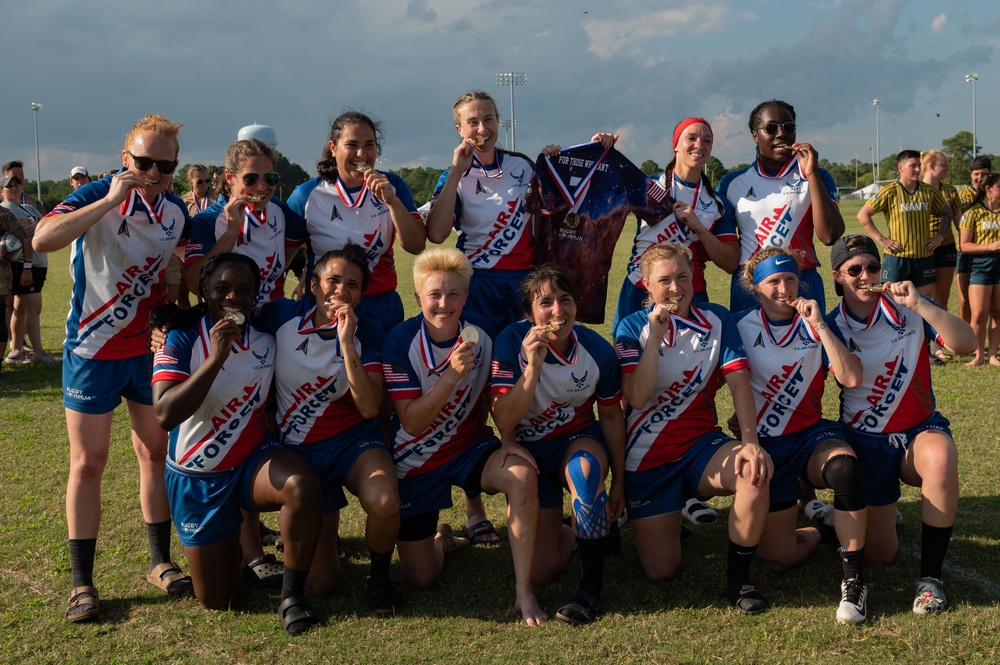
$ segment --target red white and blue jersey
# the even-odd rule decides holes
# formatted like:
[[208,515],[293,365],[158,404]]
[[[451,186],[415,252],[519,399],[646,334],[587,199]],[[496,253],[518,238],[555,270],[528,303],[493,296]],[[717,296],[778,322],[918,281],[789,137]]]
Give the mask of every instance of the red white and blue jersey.
[[[148,349],[146,329],[150,311],[166,301],[166,287],[163,280],[168,258],[180,240],[187,235],[188,212],[184,203],[173,194],[163,193],[150,203],[137,190],[133,189],[123,203],[110,211],[71,244],[70,269],[73,285],[64,346],[67,350],[83,358],[104,360],[129,358],[145,355]],[[46,217],[51,217],[72,212],[103,199],[110,189],[111,176],[88,184],[73,192]]]
[[[393,249],[395,230],[391,215],[391,209],[364,185],[359,188],[348,188],[338,179],[334,184],[316,177],[297,187],[288,200],[288,206],[305,220],[309,279],[316,261],[329,251],[341,249],[350,241],[366,249],[371,278],[366,295],[373,296],[396,290],[397,280]],[[398,174],[384,173],[395,194],[414,218],[420,220],[410,189]]]
[[[647,209],[647,189],[653,186],[645,174],[614,148],[604,148],[598,141],[562,149],[559,155],[550,158],[539,154],[538,167],[529,184],[525,208],[535,214],[536,264],[554,263],[574,271],[579,291],[577,299],[577,321],[600,324],[604,319],[608,277],[616,244],[628,214]],[[650,213],[661,218],[672,209],[662,200],[649,199]]]
[[[534,231],[531,216],[523,206],[529,180],[534,168],[530,161],[521,156],[496,150],[496,164],[482,165],[474,156],[472,165],[459,181],[454,212],[454,226],[458,233],[457,248],[465,254],[475,269],[527,270],[534,267]],[[441,175],[432,197],[431,206],[436,205],[438,195],[444,186],[449,170],[445,170]]]
[[[473,315],[463,314],[461,321],[462,330],[467,326],[477,328],[480,341],[475,345],[475,366],[458,382],[441,411],[427,429],[418,433],[411,433],[403,428],[397,414],[392,415],[393,456],[399,478],[417,476],[442,467],[477,440],[491,433],[486,427],[481,398],[489,383],[493,343],[487,331],[488,326]],[[457,338],[442,344],[433,341],[425,329],[422,314],[402,322],[388,333],[383,350],[383,371],[389,396],[393,400],[417,399],[432,389],[449,365],[451,354],[458,345]]]
[[[283,444],[293,446],[314,444],[343,434],[364,421],[354,402],[335,323],[320,327],[315,324],[316,307],[312,299],[297,301],[282,299],[259,306],[251,318],[255,326],[274,335],[277,341],[278,356],[275,371],[276,418],[279,438]],[[378,323],[359,317],[354,337],[354,344],[366,372],[381,372],[381,353],[383,334]]]
[[[783,247],[804,252],[802,268],[807,269],[819,266],[813,242],[813,214],[808,181],[801,171],[797,156],[789,159],[776,174],[767,174],[758,158],[753,164],[724,176],[719,185],[719,194],[730,202],[734,209],[741,245],[740,264],[744,263],[759,250],[772,246]],[[830,199],[837,205],[837,190],[833,179],[825,169],[817,170]]]
[[734,315],[749,364],[751,385],[757,412],[757,435],[766,438],[796,433],[812,426],[822,418],[822,399],[829,362],[817,332],[797,312],[791,320],[776,322],[768,320],[762,308],[754,308]]
[[[179,467],[194,473],[228,470],[238,466],[262,443],[266,434],[265,408],[273,377],[276,350],[274,336],[246,325],[242,338],[232,343],[232,352],[217,375],[204,401],[193,414],[169,433],[168,459]],[[165,381],[184,382],[210,357],[210,332],[213,322],[207,315],[189,326],[169,331],[163,347],[155,353],[152,382]]]
[[[698,293],[706,291],[704,271],[709,258],[699,237],[676,219],[672,210],[665,218],[644,211],[636,214],[637,228],[627,269],[628,280],[634,285],[639,285],[642,278],[640,266],[643,255],[652,245],[669,242],[688,247],[692,253],[693,275],[693,288]],[[647,196],[659,201],[671,198],[691,206],[702,225],[723,242],[739,242],[732,208],[727,200],[720,197],[716,199],[706,190],[702,182],[690,183],[671,174],[669,185],[664,172],[657,178],[650,178],[651,183],[647,190]]]
[[[709,303],[690,307],[690,319],[671,314],[667,331],[658,344],[660,359],[658,364],[655,391],[649,403],[638,409],[629,406],[626,410],[626,471],[644,471],[678,459],[703,435],[712,431],[720,431],[715,403],[715,396],[724,374],[749,368],[736,324],[728,310],[719,305]],[[651,307],[629,315],[620,323],[616,338],[616,348],[623,375],[635,372],[644,348],[650,343],[648,317]]]
[[[595,423],[594,408],[595,400],[602,406],[617,406],[621,400],[620,368],[613,347],[596,332],[577,324],[572,330],[570,350],[564,355],[551,346],[546,355],[531,405],[516,429],[516,439],[523,443],[545,442],[573,434]],[[529,321],[521,321],[508,326],[497,338],[491,369],[492,380],[491,395],[501,395],[512,389],[521,376],[528,363],[521,346],[524,339],[533,326]]]
[[883,295],[867,320],[861,321],[847,311],[843,303],[829,313],[827,322],[838,328],[850,352],[860,359],[864,368],[862,384],[855,388],[841,388],[841,419],[844,424],[859,431],[873,433],[893,433],[906,430],[922,422],[935,411],[935,400],[931,384],[930,364],[926,346],[928,338],[943,343],[938,333],[915,312],[899,305]]
[[[283,297],[283,275],[287,267],[286,244],[300,244],[305,239],[305,225],[303,220],[278,199],[271,198],[262,212],[245,208],[243,223],[232,251],[250,257],[258,264],[261,284],[256,303],[262,303]],[[185,249],[185,265],[189,264],[209,253],[228,227],[223,201],[218,201],[192,219],[190,236]]]

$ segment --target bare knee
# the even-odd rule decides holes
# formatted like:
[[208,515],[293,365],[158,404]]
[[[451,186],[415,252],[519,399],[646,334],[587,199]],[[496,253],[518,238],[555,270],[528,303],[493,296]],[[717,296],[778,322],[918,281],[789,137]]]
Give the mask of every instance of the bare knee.
[[297,510],[305,508],[319,507],[321,500],[321,489],[315,476],[311,474],[292,473],[286,478],[280,492],[283,505],[293,510]]
[[379,493],[365,501],[364,507],[367,514],[370,518],[379,522],[389,522],[394,520],[398,520],[400,507],[398,493],[394,492],[385,491]]
[[647,579],[653,582],[663,582],[673,578],[679,566],[679,562],[661,561],[643,562],[643,569]]

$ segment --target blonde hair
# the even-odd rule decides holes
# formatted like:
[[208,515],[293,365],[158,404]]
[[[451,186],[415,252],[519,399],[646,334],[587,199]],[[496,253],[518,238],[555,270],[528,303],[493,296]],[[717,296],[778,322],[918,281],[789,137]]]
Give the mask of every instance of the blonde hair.
[[419,292],[425,285],[432,273],[439,272],[453,273],[458,277],[463,287],[467,290],[473,273],[473,269],[471,263],[462,252],[454,248],[439,247],[426,250],[416,257],[413,266],[414,287]]
[[[803,251],[799,250],[792,250],[782,247],[776,247],[772,246],[764,249],[751,256],[743,266],[739,278],[740,287],[753,294],[755,287],[754,276],[754,272],[757,266],[764,260],[773,256],[787,256],[795,260],[798,268],[801,272],[803,260],[805,255]],[[800,290],[806,285],[800,280]]]
[[124,148],[127,152],[132,143],[139,134],[146,133],[150,133],[172,139],[179,150],[179,146],[178,135],[183,123],[175,123],[163,116],[150,114],[143,117],[135,123],[126,136],[124,144]]
[[[648,281],[655,264],[664,260],[677,260],[686,264],[689,270],[693,269],[691,252],[687,247],[674,243],[660,243],[650,247],[643,253],[640,265],[640,269],[643,279],[646,283],[648,292]],[[652,302],[651,292],[644,302],[644,306],[648,307]]]
[[459,110],[464,105],[474,101],[485,101],[491,103],[494,109],[495,114],[499,121],[499,113],[497,105],[493,97],[487,92],[480,90],[471,90],[458,98],[453,106],[453,114],[456,125],[461,125],[461,120]]
[[940,159],[946,160],[948,158],[941,151],[931,149],[920,153],[920,169],[921,175],[927,172],[931,165]]

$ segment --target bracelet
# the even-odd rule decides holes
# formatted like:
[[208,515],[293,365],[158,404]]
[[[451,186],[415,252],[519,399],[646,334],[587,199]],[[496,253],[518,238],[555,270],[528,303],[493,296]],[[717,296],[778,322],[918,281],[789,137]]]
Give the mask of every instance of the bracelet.
[[33,267],[33,265],[32,261],[24,261],[23,264],[24,268],[29,268]]
[[815,327],[816,332],[818,332],[822,330],[826,329],[829,327],[824,323],[822,323]]

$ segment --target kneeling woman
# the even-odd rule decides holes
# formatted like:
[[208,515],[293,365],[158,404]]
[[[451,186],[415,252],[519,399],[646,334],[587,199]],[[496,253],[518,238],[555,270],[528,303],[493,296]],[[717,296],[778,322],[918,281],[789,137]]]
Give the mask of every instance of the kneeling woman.
[[911,281],[880,284],[879,250],[872,239],[861,234],[841,238],[831,248],[831,264],[838,294],[844,299],[828,318],[850,342],[850,350],[859,357],[866,371],[860,386],[841,390],[841,417],[849,443],[862,463],[868,518],[865,546],[868,561],[887,565],[899,550],[894,518],[900,493],[899,481],[921,488],[922,539],[920,572],[912,609],[917,614],[938,614],[949,608],[940,577],[956,514],[959,496],[957,450],[946,419],[936,411],[926,344],[930,338],[955,353],[971,353],[979,341],[969,325],[920,296]]
[[815,487],[834,489],[833,524],[841,546],[840,555],[844,570],[837,619],[839,623],[860,623],[867,618],[867,587],[863,579],[864,544],[867,515],[860,463],[844,439],[842,425],[822,418],[822,400],[827,368],[833,372],[839,384],[854,389],[862,383],[862,363],[852,355],[825,320],[816,301],[800,296],[800,277],[795,255],[787,249],[774,247],[755,253],[744,266],[742,276],[743,287],[754,294],[762,306],[734,315],[750,365],[750,383],[756,403],[758,441],[771,456],[776,471],[770,485],[770,508],[758,554],[768,567],[778,573],[796,565],[816,549],[822,537],[817,527],[796,528],[798,511],[795,505],[802,495],[799,477]]
[[239,593],[241,582],[238,551],[242,509],[250,511],[281,511],[281,534],[285,543],[285,567],[279,614],[283,628],[292,635],[306,631],[317,623],[303,592],[318,540],[321,516],[320,487],[315,473],[295,454],[281,448],[265,428],[264,408],[274,375],[275,337],[244,324],[259,290],[259,270],[251,258],[225,252],[210,258],[203,266],[198,290],[208,312],[193,307],[186,323],[178,321],[169,329],[165,345],[154,357],[153,404],[159,425],[170,432],[165,481],[172,515],[189,564],[197,597],[207,609],[227,609]]
[[307,589],[320,596],[331,592],[340,575],[337,539],[340,511],[347,503],[342,486],[358,497],[367,516],[366,535],[371,563],[365,598],[375,614],[393,614],[403,601],[391,585],[390,563],[399,526],[399,501],[395,471],[382,428],[376,419],[382,400],[384,381],[380,362],[384,334],[378,324],[355,313],[371,277],[364,248],[350,242],[342,249],[327,252],[315,264],[310,285],[314,299],[295,301],[283,299],[264,304],[252,320],[257,327],[274,335],[277,342],[275,382],[277,433],[282,444],[298,453],[317,472],[323,483],[323,527],[315,561],[309,573]]
[[387,336],[383,351],[383,370],[395,412],[392,418],[393,454],[399,485],[401,521],[397,545],[405,580],[413,587],[430,587],[440,576],[446,554],[470,541],[453,536],[449,524],[438,525],[439,510],[452,506],[451,486],[463,487],[467,495],[504,493],[508,501],[508,523],[515,575],[516,605],[526,623],[534,625],[546,619],[534,594],[531,575],[538,515],[537,476],[532,457],[519,447],[501,449],[500,443],[485,422],[488,411],[486,400],[493,343],[483,319],[462,315],[473,266],[458,249],[433,248],[422,253],[414,262],[414,288],[421,313],[395,327]]
[[[726,594],[732,604],[747,615],[763,612],[768,605],[763,595],[750,581],[750,564],[762,534],[768,510],[768,484],[774,471],[770,457],[757,442],[754,406],[746,359],[735,323],[726,308],[713,304],[694,305],[691,254],[686,248],[670,243],[651,246],[642,259],[641,270],[651,301],[648,307],[623,319],[616,335],[616,346],[621,366],[627,425],[625,472],[625,493],[636,546],[646,576],[655,582],[671,578],[680,564],[681,510],[689,493],[704,496],[735,495],[729,519]],[[714,399],[722,376],[729,385],[744,440],[731,440],[719,427]]]
[[[620,371],[613,347],[598,334],[575,323],[576,307],[574,282],[565,268],[549,265],[533,270],[522,284],[525,320],[511,325],[498,336],[492,368],[493,417],[506,443],[512,438],[525,447],[537,463],[540,513],[533,574],[535,583],[549,583],[568,563],[576,542],[584,570],[577,594],[557,612],[557,618],[572,624],[592,623],[598,615],[608,534],[611,523],[622,514],[624,506],[624,420],[621,406]],[[571,493],[575,532],[562,524],[563,487]],[[604,489],[610,461],[613,476],[610,499]],[[593,418],[595,400],[600,422]]]

